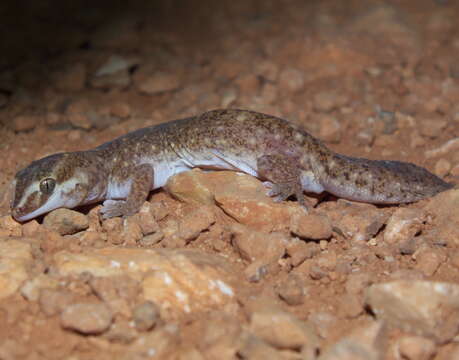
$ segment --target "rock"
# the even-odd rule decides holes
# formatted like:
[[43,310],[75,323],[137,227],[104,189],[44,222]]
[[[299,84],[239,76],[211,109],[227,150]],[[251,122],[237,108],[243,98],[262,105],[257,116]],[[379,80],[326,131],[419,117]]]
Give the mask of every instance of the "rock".
[[301,264],[304,260],[309,259],[320,253],[320,249],[319,245],[313,242],[306,242],[297,238],[293,238],[286,246],[286,252],[290,257],[292,266],[296,267]]
[[23,241],[17,240],[12,240],[0,239],[0,299],[5,298],[15,293],[20,287],[24,281],[28,279],[28,268],[33,264],[32,250],[31,245]]
[[[140,224],[143,215],[135,214],[136,215],[125,218],[113,218],[105,220],[102,224],[102,228],[106,231],[108,241],[114,245],[127,244],[133,245],[142,239],[143,235],[142,232],[142,228]],[[145,226],[145,232],[147,228]]]
[[334,271],[337,265],[337,255],[335,251],[333,250],[325,250],[318,254],[318,255],[313,261],[316,265],[322,269],[326,270],[328,272]]
[[43,313],[48,316],[53,316],[61,313],[65,309],[69,306],[76,301],[76,296],[68,290],[58,289],[45,288],[40,291],[38,300],[40,308]]
[[313,328],[309,323],[301,321],[291,314],[280,309],[274,306],[263,306],[251,313],[250,329],[254,334],[276,348],[281,349],[295,349],[307,347],[311,349],[317,349],[318,345],[318,338]]
[[178,225],[178,229],[177,236],[182,239],[187,243],[197,238],[200,233],[208,229],[216,220],[214,212],[212,208],[208,206],[203,206],[192,212],[191,212],[179,221]]
[[431,340],[427,338],[416,336],[406,336],[401,338],[398,342],[398,351],[399,355],[402,359],[411,360],[428,360],[433,359],[436,353],[436,347],[435,343]]
[[110,109],[109,110],[111,115],[123,119],[129,118],[131,114],[131,108],[129,104],[124,102],[117,102],[110,105]]
[[260,339],[252,335],[247,335],[244,340],[243,344],[241,348],[238,352],[238,356],[243,359],[252,360],[262,360],[266,359],[279,360],[283,360],[285,359],[276,349]]
[[93,124],[90,117],[90,114],[93,113],[93,106],[88,99],[84,98],[79,98],[69,103],[66,109],[65,116],[66,114],[67,119],[74,127],[83,129],[87,130],[93,127]]
[[400,244],[411,239],[422,230],[424,224],[427,220],[427,213],[421,209],[413,208],[398,208],[392,215],[387,222],[385,230],[383,234],[384,241],[389,244]]
[[133,342],[134,340],[138,338],[139,334],[136,329],[132,327],[132,323],[131,323],[126,320],[122,319],[116,319],[112,324],[109,329],[109,330],[104,333],[104,338],[113,343],[129,344]]
[[216,65],[214,70],[215,72],[213,76],[215,78],[220,78],[225,81],[231,81],[237,76],[244,71],[245,65],[237,59],[230,59],[222,58]]
[[346,282],[345,285],[346,292],[350,294],[362,294],[365,289],[373,282],[370,274],[365,272],[355,272],[350,274],[349,274]]
[[438,343],[443,343],[452,339],[457,333],[459,326],[459,285],[448,283],[425,281],[399,281],[372,285],[367,290],[365,296],[365,302],[370,307],[377,318],[386,321],[391,325],[409,333],[432,338]]
[[114,73],[106,75],[94,77],[90,79],[90,84],[93,88],[100,89],[108,89],[119,88],[124,89],[131,85],[131,80],[132,82],[131,75],[129,70],[121,70]]
[[126,360],[130,359],[146,359],[150,358],[165,359],[172,359],[181,345],[181,338],[178,325],[173,323],[172,323],[153,331],[144,333],[137,337],[135,341],[130,344],[123,358],[121,358]]
[[448,254],[450,261],[451,265],[452,265],[457,269],[459,269],[459,250],[456,249],[452,251],[448,253]]
[[324,339],[328,338],[334,327],[336,327],[338,320],[336,316],[326,312],[312,312],[308,317],[308,321],[314,325],[317,332],[320,337]]
[[329,143],[340,143],[342,136],[342,127],[339,121],[334,117],[327,115],[320,115],[317,119],[319,126],[319,132],[318,137],[322,140]]
[[[0,229],[5,230],[6,230],[7,236],[21,237],[23,234],[22,227],[22,225],[13,219],[10,215],[5,215],[7,216],[1,216],[0,219]],[[29,235],[25,234],[23,235],[28,236]]]
[[63,310],[60,319],[62,328],[73,330],[83,334],[89,334],[93,335],[105,332],[110,326],[113,320],[113,316],[108,306],[103,303],[85,304],[87,303],[79,303],[70,305]]
[[122,231],[120,235],[121,239],[123,239],[123,244],[131,245],[135,245],[143,237],[142,230],[138,217],[131,216],[123,219],[123,227]]
[[291,218],[290,227],[291,232],[296,235],[302,238],[307,239],[317,240],[326,239],[330,238],[332,234],[332,227],[330,219],[326,215],[311,213],[307,213],[299,211],[296,211]]
[[443,262],[444,263],[447,259],[447,255],[443,253],[441,249],[424,245],[419,248],[412,256],[413,259],[416,260],[416,268],[422,272],[426,276],[433,276]]
[[35,115],[19,115],[14,118],[12,123],[12,127],[15,132],[24,132],[29,131],[33,129],[39,124],[41,123],[41,118]]
[[443,177],[449,174],[449,173],[452,168],[452,164],[447,160],[443,158],[440,158],[436,163],[434,168],[434,172],[437,176],[442,177]]
[[198,345],[205,359],[233,359],[237,358],[237,353],[241,346],[241,337],[243,330],[240,322],[236,317],[227,314],[221,310],[217,310],[207,315],[205,321],[201,322],[197,327],[196,332],[199,336]]
[[341,95],[337,93],[328,91],[323,91],[325,92],[320,92],[315,94],[313,100],[313,106],[316,111],[323,112],[329,112],[333,110],[346,105],[349,101],[346,95]]
[[434,157],[446,155],[451,152],[459,149],[459,138],[454,138],[450,140],[449,140],[443,144],[441,146],[431,150],[429,150],[424,153],[426,158],[429,159]]
[[252,94],[257,93],[258,90],[260,85],[260,81],[258,77],[254,74],[253,73],[249,73],[241,76],[236,79],[235,82],[238,85],[240,94]]
[[246,279],[250,282],[258,282],[262,279],[269,273],[270,273],[269,265],[274,265],[275,267],[275,264],[271,263],[266,263],[265,261],[261,260],[257,260],[252,262],[249,266],[248,265],[244,271],[244,272]]
[[441,135],[448,124],[449,123],[445,120],[437,117],[437,118],[432,119],[432,118],[425,119],[421,119],[419,122],[419,130],[421,135],[434,139]]
[[263,60],[259,63],[257,63],[257,65],[254,70],[256,74],[256,75],[260,76],[269,81],[273,82],[277,80],[279,73],[279,68],[277,63],[273,61],[267,60]]
[[346,200],[339,199],[337,203],[339,207],[327,213],[335,227],[346,237],[357,243],[365,242],[371,239],[382,227],[385,223],[389,214],[376,208],[375,205],[351,202]]
[[116,54],[109,57],[104,64],[101,65],[96,71],[94,75],[98,77],[109,75],[111,75],[120,71],[127,70],[131,67],[138,64],[140,62],[134,58],[127,58],[123,56],[117,55]]
[[36,220],[32,220],[25,223],[21,226],[21,228],[23,235],[27,237],[31,237],[35,235],[40,232],[41,226]]
[[300,92],[304,88],[305,80],[303,72],[297,69],[291,68],[285,68],[280,72],[279,77],[279,87],[281,92],[294,93]]
[[59,285],[59,280],[55,278],[50,277],[49,275],[44,274],[40,274],[32,279],[25,282],[20,289],[21,295],[29,301],[38,301],[40,294],[41,289],[47,288],[52,289],[56,289]]
[[158,231],[152,234],[145,236],[141,239],[139,241],[139,245],[146,247],[150,247],[158,243],[162,240],[163,240],[165,235],[164,234],[161,230]]
[[150,301],[147,301],[141,304],[140,304],[134,308],[133,313],[133,318],[136,329],[140,331],[148,331],[155,327],[158,322],[159,318],[159,310],[158,306],[154,303]]
[[148,95],[152,95],[178,89],[181,85],[181,81],[177,74],[166,72],[157,72],[155,73],[137,81],[136,80],[137,88],[139,91]]
[[141,286],[145,300],[149,300],[157,304],[161,310],[161,317],[169,318],[185,312],[200,311],[233,302],[235,298],[236,285],[240,283],[240,278],[232,265],[221,257],[204,253],[196,250],[143,249],[135,248],[104,248],[78,253],[63,251],[55,254],[54,261],[57,272],[62,276],[81,274],[87,272],[100,277],[127,275],[141,282]]
[[[72,113],[67,115],[67,119],[75,128],[80,129],[88,130],[92,128],[93,124],[90,117],[89,117],[87,113]],[[78,134],[74,132],[73,132],[72,134]]]
[[123,224],[123,219],[120,217],[113,217],[115,218],[110,218],[103,221],[102,224],[102,229],[109,235],[113,233],[120,232],[121,232]]
[[353,319],[351,318],[356,318],[364,312],[364,304],[363,297],[358,294],[346,293],[340,297],[340,304],[339,309],[343,317]]
[[242,258],[251,262],[258,260],[264,260],[264,263],[268,264],[281,258],[285,252],[285,247],[289,239],[284,235],[280,233],[270,233],[258,232],[239,224],[234,224],[231,228],[233,246],[239,253]]
[[240,223],[264,232],[283,231],[287,230],[291,218],[294,213],[303,211],[297,204],[285,203],[276,203],[266,195],[266,189],[260,181],[253,177],[248,175],[231,171],[222,171],[206,173],[198,169],[181,173],[169,179],[165,188],[175,197],[182,201],[194,204],[217,204],[226,213]]
[[289,305],[293,306],[302,304],[307,293],[307,288],[306,290],[305,284],[301,277],[294,273],[290,273],[287,278],[278,284],[275,288],[275,290],[279,297]]
[[459,205],[459,189],[453,189],[441,193],[431,198],[423,209],[434,216],[435,232],[433,235],[438,239],[441,239],[449,247],[457,247],[459,244],[459,215],[456,210]]
[[180,173],[177,175],[169,178],[164,188],[174,197],[184,202],[194,204],[212,205],[215,203],[214,194],[217,184],[215,183],[215,179],[209,177],[199,169],[194,169],[190,171]]
[[381,360],[385,358],[387,344],[387,332],[386,328],[382,322],[375,322],[353,331],[350,335],[345,337],[332,346],[317,358],[319,360]]
[[57,231],[61,235],[70,235],[86,229],[89,227],[89,222],[87,216],[79,212],[69,209],[61,208],[53,211],[49,213],[45,216],[43,221],[43,225],[52,230]]
[[88,282],[91,289],[96,296],[109,306],[112,311],[114,316],[121,315],[128,318],[131,314],[131,309],[134,305],[134,302],[140,292],[140,283],[125,274],[120,276],[96,277],[91,277]]
[[273,104],[277,101],[278,97],[278,88],[274,85],[269,83],[265,83],[262,87],[259,98],[259,101],[264,104]]
[[358,145],[365,146],[371,146],[375,140],[375,136],[374,132],[370,129],[363,129],[356,134],[355,139],[357,141]]
[[226,108],[232,105],[238,98],[238,93],[237,89],[233,88],[227,88],[222,92],[220,104],[221,108]]

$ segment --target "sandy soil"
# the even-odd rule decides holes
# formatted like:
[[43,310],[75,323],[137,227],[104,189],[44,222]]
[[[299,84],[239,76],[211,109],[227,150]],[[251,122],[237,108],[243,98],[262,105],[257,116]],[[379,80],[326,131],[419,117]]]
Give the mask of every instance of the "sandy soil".
[[56,152],[89,149],[134,129],[192,115],[216,108],[245,108],[280,116],[300,125],[338,152],[359,157],[408,161],[421,165],[448,181],[457,182],[459,174],[459,22],[459,3],[452,1],[213,1],[98,2],[97,8],[86,2],[0,4],[3,28],[0,63],[0,198],[0,359],[384,359],[459,359],[459,214],[459,192],[454,189],[427,200],[404,206],[377,206],[349,202],[326,195],[310,199],[318,204],[308,215],[293,200],[278,204],[266,197],[259,180],[229,172],[206,173],[196,170],[173,177],[165,189],[154,192],[139,214],[126,219],[100,220],[97,206],[74,210],[59,210],[21,225],[9,216],[10,183],[15,173],[33,160]]

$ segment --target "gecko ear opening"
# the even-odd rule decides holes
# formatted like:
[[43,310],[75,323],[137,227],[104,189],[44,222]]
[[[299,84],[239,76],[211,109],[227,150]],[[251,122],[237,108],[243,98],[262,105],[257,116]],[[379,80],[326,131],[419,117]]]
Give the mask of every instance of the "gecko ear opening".
[[40,190],[43,194],[51,194],[54,190],[56,185],[56,181],[52,178],[46,178],[41,181],[39,186]]

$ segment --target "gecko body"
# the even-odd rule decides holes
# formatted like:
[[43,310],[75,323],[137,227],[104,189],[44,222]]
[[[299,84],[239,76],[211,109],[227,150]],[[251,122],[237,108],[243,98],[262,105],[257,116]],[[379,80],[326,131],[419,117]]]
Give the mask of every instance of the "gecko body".
[[408,203],[432,196],[453,186],[422,168],[406,162],[371,160],[340,155],[330,150],[320,141],[288,121],[270,115],[244,110],[213,110],[197,116],[170,122],[134,131],[90,150],[55,154],[33,162],[27,167],[17,173],[14,181],[15,191],[11,207],[13,217],[19,221],[26,221],[60,207],[71,208],[90,203],[104,201],[101,213],[106,218],[131,215],[137,212],[152,190],[163,186],[171,176],[195,168],[239,171],[264,180],[269,188],[269,194],[279,200],[284,200],[294,194],[301,204],[306,205],[303,191],[318,193],[325,191],[346,199],[381,204]]

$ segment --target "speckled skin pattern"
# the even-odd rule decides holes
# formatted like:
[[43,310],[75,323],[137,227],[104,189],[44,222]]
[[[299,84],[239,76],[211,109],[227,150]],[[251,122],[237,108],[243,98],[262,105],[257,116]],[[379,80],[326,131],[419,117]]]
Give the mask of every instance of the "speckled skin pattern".
[[[18,221],[24,221],[59,207],[74,207],[83,204],[105,200],[101,211],[104,218],[131,215],[137,212],[151,190],[163,186],[171,175],[197,167],[211,169],[226,169],[244,172],[266,181],[270,195],[281,201],[294,194],[299,202],[307,206],[302,191],[321,193],[326,191],[340,197],[358,201],[387,204],[414,202],[453,187],[426,170],[413,164],[395,161],[379,161],[348,157],[332,152],[322,142],[285,120],[264,114],[245,110],[213,110],[200,115],[134,131],[91,150],[78,152],[57,154],[38,160],[17,173],[15,180],[15,195],[12,204],[12,214]],[[55,179],[56,185],[52,195],[40,193],[39,183],[46,178]]]

